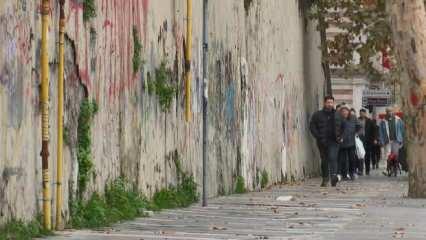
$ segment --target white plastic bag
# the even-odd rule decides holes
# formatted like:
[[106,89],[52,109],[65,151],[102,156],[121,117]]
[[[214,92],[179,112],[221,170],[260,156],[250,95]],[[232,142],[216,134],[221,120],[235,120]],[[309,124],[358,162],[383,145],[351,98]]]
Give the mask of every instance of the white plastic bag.
[[364,159],[364,158],[366,154],[365,149],[361,140],[359,137],[360,136],[355,136],[356,150],[356,154],[359,160],[360,159]]

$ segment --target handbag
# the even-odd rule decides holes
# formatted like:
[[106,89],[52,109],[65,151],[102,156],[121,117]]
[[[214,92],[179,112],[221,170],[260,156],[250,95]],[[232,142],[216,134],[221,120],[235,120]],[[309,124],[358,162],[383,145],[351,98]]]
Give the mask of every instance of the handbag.
[[366,152],[363,144],[361,140],[357,134],[355,137],[356,150],[356,154],[359,160],[360,159],[364,159],[364,158],[366,154]]

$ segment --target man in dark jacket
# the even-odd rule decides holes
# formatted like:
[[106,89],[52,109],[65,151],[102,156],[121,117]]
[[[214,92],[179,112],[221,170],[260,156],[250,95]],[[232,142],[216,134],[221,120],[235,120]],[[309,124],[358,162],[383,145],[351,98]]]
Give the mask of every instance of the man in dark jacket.
[[[359,136],[363,143],[366,152],[365,159],[365,169],[366,175],[369,175],[371,166],[374,170],[376,166],[379,159],[376,159],[376,155],[374,152],[374,146],[378,144],[378,134],[377,130],[376,123],[368,117],[366,109],[360,109],[360,116],[359,121],[362,127],[359,133]],[[362,168],[360,170],[362,173]]]
[[324,98],[324,105],[323,109],[314,113],[310,122],[310,130],[317,142],[318,147],[320,152],[321,162],[322,175],[323,179],[321,186],[326,187],[331,175],[331,185],[335,187],[338,181],[337,174],[338,168],[337,164],[338,156],[340,129],[336,127],[336,117],[336,112],[334,109],[334,99],[331,95]]

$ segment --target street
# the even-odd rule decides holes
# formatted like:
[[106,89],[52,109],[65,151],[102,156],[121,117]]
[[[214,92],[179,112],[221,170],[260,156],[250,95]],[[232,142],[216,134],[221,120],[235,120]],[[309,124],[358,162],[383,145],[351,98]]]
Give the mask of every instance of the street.
[[354,239],[426,239],[426,211],[425,206],[426,200],[416,200],[405,198],[407,190],[407,177],[387,178],[377,171],[371,176],[363,177],[354,182],[344,182],[339,184],[337,188],[319,188],[320,179],[312,179],[299,184],[276,186],[264,192],[256,192],[239,195],[226,196],[210,200],[209,205],[206,209],[196,205],[186,209],[171,210],[155,213],[152,217],[135,219],[134,221],[118,224],[111,228],[95,231],[66,231],[48,239],[68,240],[85,239],[126,239],[130,240],[165,239],[323,239],[349,240]]

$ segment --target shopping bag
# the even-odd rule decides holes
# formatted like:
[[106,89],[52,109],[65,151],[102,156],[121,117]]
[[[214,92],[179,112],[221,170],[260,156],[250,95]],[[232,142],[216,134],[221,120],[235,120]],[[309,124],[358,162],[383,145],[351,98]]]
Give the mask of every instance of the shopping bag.
[[358,135],[357,137],[356,135],[355,139],[356,147],[356,154],[359,160],[360,159],[364,159],[364,158],[366,154],[365,149],[361,140]]

